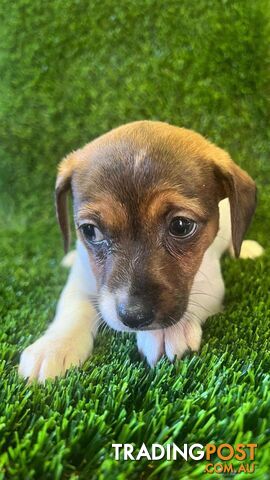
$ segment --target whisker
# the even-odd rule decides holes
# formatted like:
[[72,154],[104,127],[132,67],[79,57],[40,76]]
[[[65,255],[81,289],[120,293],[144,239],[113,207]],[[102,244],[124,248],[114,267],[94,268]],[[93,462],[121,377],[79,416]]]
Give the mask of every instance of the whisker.
[[171,320],[171,324],[170,322],[169,327],[175,327],[175,325],[181,320],[177,321],[174,317],[171,316],[167,317]]
[[198,291],[193,291],[191,290],[189,297],[192,297],[192,295],[202,295],[207,296],[211,298],[216,298],[214,299],[220,300],[220,297],[212,294],[206,293],[208,292]]
[[190,319],[188,318],[186,319],[190,320],[194,320],[194,318],[200,322],[198,323],[202,323],[202,318],[201,318],[196,314],[194,313],[196,312],[192,312],[188,310],[187,309],[186,314],[193,316],[191,317],[195,317]]
[[191,306],[198,307],[206,311],[206,312],[211,314],[212,313],[211,310],[210,310],[203,305],[198,302],[197,302],[191,301],[193,302],[189,302],[190,307]]

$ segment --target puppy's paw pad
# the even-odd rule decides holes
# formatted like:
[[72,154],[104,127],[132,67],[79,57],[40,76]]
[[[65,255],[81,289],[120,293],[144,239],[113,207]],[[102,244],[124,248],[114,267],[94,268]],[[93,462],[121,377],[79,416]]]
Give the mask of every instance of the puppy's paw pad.
[[21,356],[19,368],[19,373],[22,377],[27,378],[31,381],[36,380],[43,382],[48,378],[52,379],[58,376],[62,376],[69,367],[79,365],[81,362],[80,355],[74,351],[74,342],[70,339],[65,339],[61,338],[57,339],[48,335],[44,335],[34,343],[24,350]]
[[240,258],[247,259],[254,259],[260,256],[264,253],[264,250],[262,246],[257,242],[253,240],[247,240],[243,241],[240,253]]

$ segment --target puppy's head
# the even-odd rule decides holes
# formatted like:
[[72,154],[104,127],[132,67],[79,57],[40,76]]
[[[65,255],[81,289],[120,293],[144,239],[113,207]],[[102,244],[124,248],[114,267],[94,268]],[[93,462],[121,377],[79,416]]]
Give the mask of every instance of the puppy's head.
[[213,241],[218,231],[219,219],[218,202],[227,196],[231,204],[232,237],[235,254],[239,255],[242,240],[249,224],[255,208],[256,189],[253,180],[231,160],[227,153],[210,143],[197,133],[159,122],[140,121],[122,126],[102,136],[64,159],[60,164],[56,187],[56,198],[58,217],[67,250],[69,242],[69,229],[66,204],[67,191],[71,187],[73,198],[75,222],[78,236],[87,248],[98,285],[100,310],[106,322],[115,329],[124,330],[164,328],[180,320],[186,309],[193,280],[202,260],[204,253]]

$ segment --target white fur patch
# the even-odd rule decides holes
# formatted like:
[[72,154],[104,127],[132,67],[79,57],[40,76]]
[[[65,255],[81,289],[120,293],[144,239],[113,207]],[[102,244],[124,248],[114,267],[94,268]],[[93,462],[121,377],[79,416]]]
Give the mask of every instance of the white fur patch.
[[134,156],[134,171],[135,171],[139,168],[140,168],[142,162],[145,160],[146,156],[147,153],[145,149],[140,149]]
[[118,331],[132,332],[133,330],[123,324],[118,317],[116,309],[116,295],[111,293],[105,286],[101,290],[99,298],[99,307],[103,318],[110,327],[115,330]]
[[150,331],[141,331],[137,332],[137,344],[139,352],[145,357],[149,365],[152,367],[155,365],[164,353],[164,330],[152,330]]

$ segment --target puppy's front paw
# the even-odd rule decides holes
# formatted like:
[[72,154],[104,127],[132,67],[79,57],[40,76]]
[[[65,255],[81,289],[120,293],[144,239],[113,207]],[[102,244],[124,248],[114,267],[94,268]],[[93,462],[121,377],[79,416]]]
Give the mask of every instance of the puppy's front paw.
[[86,345],[85,341],[79,342],[78,339],[70,338],[57,337],[50,334],[46,334],[24,350],[20,359],[19,374],[30,381],[36,379],[40,382],[44,382],[48,378],[53,378],[64,375],[67,369],[73,366],[77,366],[84,362],[90,353],[91,347],[89,340]]
[[202,333],[201,325],[196,321],[192,320],[186,320],[184,319],[176,324],[164,330],[164,335],[165,351],[168,358],[173,361],[174,357],[181,358],[186,351],[190,350],[194,351],[198,351],[200,346],[201,341]]
[[201,343],[202,331],[200,323],[194,320],[181,319],[181,321],[174,325],[163,330],[141,331],[137,333],[137,344],[139,352],[145,357],[150,367],[154,367],[162,355],[166,354],[170,361],[174,360],[175,356],[180,359],[187,350],[198,351]]
[[150,367],[154,367],[154,366],[158,361],[164,353],[164,330],[153,330],[151,331],[139,331],[137,334],[137,344],[139,352],[145,357]]

